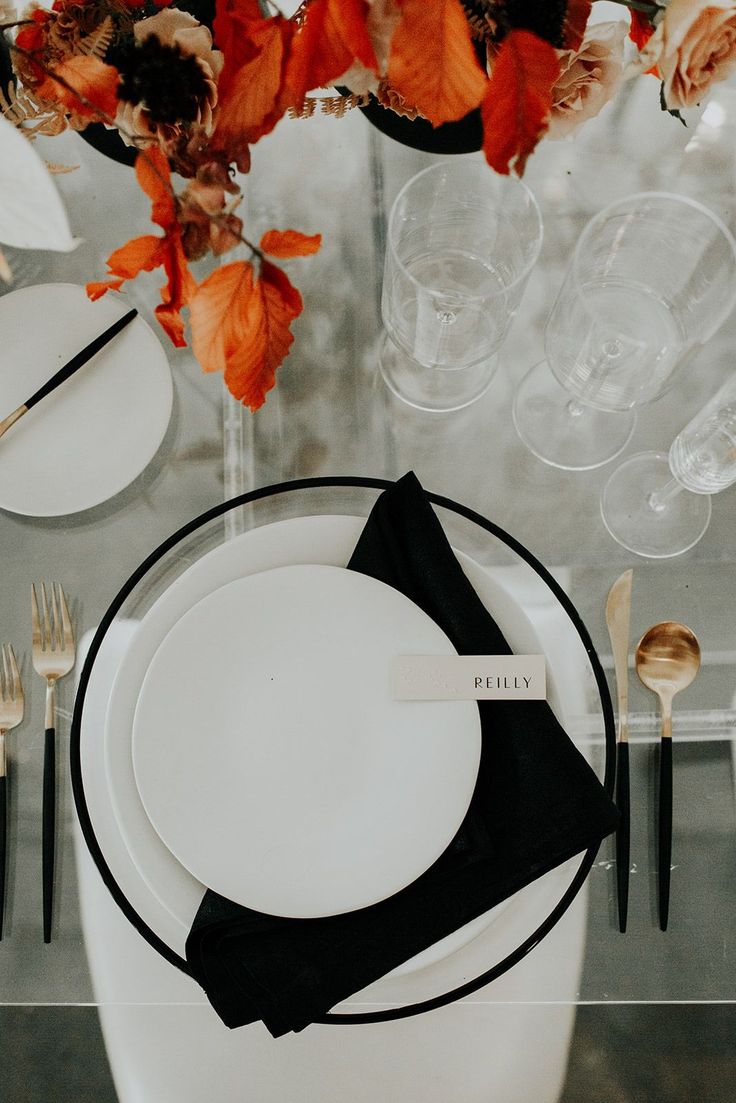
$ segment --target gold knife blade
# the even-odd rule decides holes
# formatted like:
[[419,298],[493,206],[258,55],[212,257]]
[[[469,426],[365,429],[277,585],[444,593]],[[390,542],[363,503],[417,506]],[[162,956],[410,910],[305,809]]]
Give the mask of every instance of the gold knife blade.
[[616,683],[618,714],[618,740],[625,743],[628,739],[628,661],[633,569],[628,569],[613,583],[607,598],[605,611],[606,621],[612,646]]

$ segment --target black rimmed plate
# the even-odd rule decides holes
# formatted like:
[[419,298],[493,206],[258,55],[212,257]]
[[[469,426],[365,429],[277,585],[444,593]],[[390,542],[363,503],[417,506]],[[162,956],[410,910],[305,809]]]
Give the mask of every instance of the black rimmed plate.
[[[184,957],[145,918],[131,901],[130,872],[121,866],[120,855],[103,835],[95,811],[95,793],[89,788],[85,762],[89,748],[84,740],[85,705],[98,654],[125,620],[141,618],[192,562],[223,543],[223,516],[232,531],[242,519],[257,528],[274,521],[329,513],[367,516],[378,491],[392,484],[362,477],[305,480],[264,488],[219,505],[195,519],[166,541],[139,567],[111,605],[93,640],[81,677],[72,731],[72,768],[74,791],[83,831],[102,876],[120,907],[145,938],[170,961],[186,972]],[[495,922],[443,963],[442,970],[423,969],[420,982],[412,981],[410,1002],[400,995],[400,980],[377,982],[355,1002],[404,1004],[356,1014],[342,1009],[325,1017],[325,1022],[372,1022],[412,1015],[468,995],[511,968],[550,931],[578,893],[596,855],[594,849],[516,895]],[[565,697],[575,696],[573,714],[598,714],[606,737],[605,763],[601,763],[604,784],[610,793],[612,781],[613,715],[605,679],[587,633],[568,598],[547,571],[512,537],[473,511],[439,496],[431,495],[452,545],[483,561],[495,578],[513,579],[513,589],[540,624],[551,627],[555,653],[566,654],[570,680],[560,689]],[[508,921],[512,903],[517,912],[514,922]]]

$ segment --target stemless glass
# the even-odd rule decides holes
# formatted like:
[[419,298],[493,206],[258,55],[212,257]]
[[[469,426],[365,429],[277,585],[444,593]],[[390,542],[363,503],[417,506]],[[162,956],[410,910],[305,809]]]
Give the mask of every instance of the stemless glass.
[[709,339],[727,317],[736,301],[736,242],[722,221],[705,206],[682,196],[654,192],[636,194],[608,206],[590,221],[582,233],[545,330],[545,360],[531,369],[515,393],[513,421],[522,440],[543,461],[564,469],[590,469],[610,461],[624,449],[634,429],[637,408],[662,392],[683,352]]
[[652,452],[638,454],[621,464],[608,481],[601,496],[601,512],[605,526],[616,541],[629,550],[651,558],[666,558],[680,554],[695,545],[705,533],[711,517],[711,496],[736,482],[736,375],[733,375],[680,432],[671,445],[668,455]]
[[516,179],[495,175],[484,162],[461,159],[428,167],[406,183],[396,199],[390,212],[382,297],[382,313],[385,330],[380,356],[380,368],[387,385],[398,397],[416,408],[438,412],[459,409],[479,399],[490,385],[497,363],[497,357],[541,247],[542,225],[538,205],[528,188]]

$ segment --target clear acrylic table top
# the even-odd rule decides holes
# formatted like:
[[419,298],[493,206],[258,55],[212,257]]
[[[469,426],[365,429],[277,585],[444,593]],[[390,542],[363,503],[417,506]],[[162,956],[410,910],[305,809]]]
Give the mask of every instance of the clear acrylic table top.
[[[74,815],[66,757],[73,692],[71,681],[61,689],[60,742],[63,780],[55,940],[44,947],[41,936],[40,816],[44,688],[30,664],[29,582],[60,578],[74,599],[78,633],[96,625],[123,582],[157,544],[185,522],[226,497],[280,480],[323,475],[363,475],[392,479],[412,468],[427,488],[473,508],[510,532],[552,571],[583,616],[609,676],[613,666],[604,620],[604,596],[624,568],[635,567],[632,641],[656,620],[681,619],[699,635],[703,651],[703,673],[677,705],[675,724],[675,809],[671,925],[666,935],[657,930],[654,848],[653,755],[658,735],[655,701],[632,677],[632,870],[628,934],[620,936],[614,921],[615,890],[612,841],[605,841],[590,876],[586,950],[578,1001],[736,1001],[736,786],[733,751],[736,686],[736,488],[714,497],[711,527],[696,548],[675,560],[640,561],[614,544],[600,521],[598,498],[611,466],[588,472],[564,472],[541,464],[518,441],[511,420],[512,391],[523,373],[542,356],[542,329],[578,233],[590,216],[616,197],[655,188],[690,195],[711,206],[732,228],[736,222],[736,89],[721,85],[688,129],[659,110],[655,83],[643,80],[633,84],[572,142],[542,144],[525,176],[543,211],[545,242],[489,391],[473,407],[443,416],[419,412],[395,400],[376,373],[385,220],[394,195],[411,175],[439,158],[405,149],[376,132],[361,115],[283,122],[253,149],[253,168],[245,183],[246,225],[259,235],[271,226],[324,234],[319,255],[287,264],[306,301],[293,349],[264,408],[253,416],[226,396],[220,379],[202,374],[189,351],[167,348],[175,381],[175,407],[171,426],[156,459],[128,489],[96,510],[46,521],[0,513],[2,639],[12,640],[22,657],[27,695],[26,723],[8,742],[13,765],[7,934],[0,947],[0,1004],[71,1004],[95,1001],[80,926],[73,832]],[[75,234],[85,240],[74,254],[10,253],[21,284],[99,278],[108,252],[137,234],[149,232],[148,205],[128,168],[110,162],[71,133],[37,146],[50,160],[80,166],[58,180]],[[668,447],[673,436],[733,369],[734,315],[712,341],[682,364],[670,391],[642,411],[627,453]],[[158,297],[159,273],[139,279],[127,296],[149,320]]]

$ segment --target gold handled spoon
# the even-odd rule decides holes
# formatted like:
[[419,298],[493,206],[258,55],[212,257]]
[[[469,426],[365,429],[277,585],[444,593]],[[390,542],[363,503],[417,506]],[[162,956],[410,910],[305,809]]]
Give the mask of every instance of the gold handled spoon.
[[660,770],[658,846],[658,892],[660,929],[666,931],[668,922],[672,834],[672,704],[674,696],[692,683],[700,668],[700,647],[695,634],[682,623],[667,621],[655,625],[644,634],[636,650],[635,662],[638,675],[642,683],[659,697],[662,717],[660,749]]

